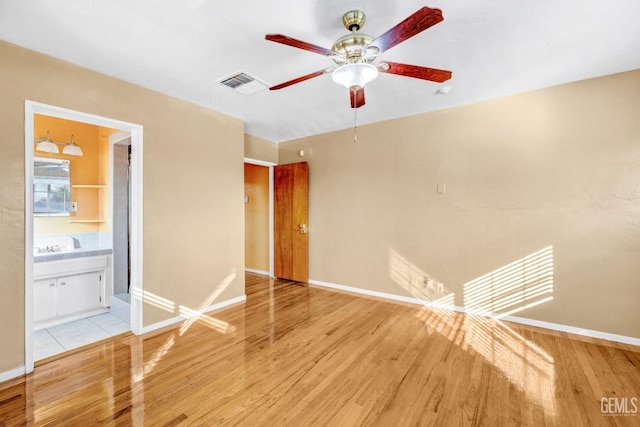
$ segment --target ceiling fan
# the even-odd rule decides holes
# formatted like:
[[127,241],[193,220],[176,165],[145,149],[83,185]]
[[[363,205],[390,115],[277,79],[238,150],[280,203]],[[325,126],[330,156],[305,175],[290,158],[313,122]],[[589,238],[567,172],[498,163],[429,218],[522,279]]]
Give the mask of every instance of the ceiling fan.
[[337,65],[299,77],[271,87],[270,90],[278,90],[331,72],[333,81],[349,89],[351,108],[359,108],[365,104],[364,86],[377,77],[379,72],[388,73],[441,83],[451,78],[452,73],[449,71],[413,65],[384,61],[372,64],[380,54],[443,20],[441,10],[423,7],[376,39],[359,31],[365,23],[365,14],[359,10],[352,10],[343,15],[343,24],[351,33],[339,38],[329,50],[325,48],[280,34],[266,34],[265,39],[330,57]]

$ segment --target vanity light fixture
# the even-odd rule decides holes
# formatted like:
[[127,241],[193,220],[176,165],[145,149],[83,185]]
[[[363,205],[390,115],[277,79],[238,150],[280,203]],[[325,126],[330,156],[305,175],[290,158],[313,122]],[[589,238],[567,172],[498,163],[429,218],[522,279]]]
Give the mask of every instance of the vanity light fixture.
[[63,145],[62,154],[77,156],[83,156],[83,152],[81,148],[76,144],[75,145],[74,135],[71,135],[70,143],[68,143],[53,141],[50,138],[50,132],[48,129],[46,138],[36,138],[35,140],[37,144],[35,150],[55,154],[60,154],[59,147],[58,149],[57,145]]
[[36,148],[37,151],[47,152],[48,153],[59,154],[59,149],[55,144],[50,138],[50,133],[51,132],[47,131],[47,136],[43,140],[42,138],[36,139],[37,143]]
[[79,146],[75,144],[74,135],[71,135],[70,142],[70,143],[64,146],[62,153],[65,154],[77,156],[83,156],[83,154],[82,150]]

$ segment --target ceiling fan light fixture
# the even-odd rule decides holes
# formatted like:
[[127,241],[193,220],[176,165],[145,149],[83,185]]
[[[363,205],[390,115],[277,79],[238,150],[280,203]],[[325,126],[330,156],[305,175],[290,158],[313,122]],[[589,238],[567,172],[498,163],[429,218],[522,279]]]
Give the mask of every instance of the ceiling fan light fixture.
[[63,154],[78,156],[83,156],[83,152],[81,148],[77,145],[75,143],[74,137],[75,136],[71,135],[70,143],[66,145],[65,146],[62,151]]
[[341,66],[332,72],[332,78],[334,82],[347,88],[355,92],[356,91],[362,88],[368,83],[376,79],[378,75],[378,69],[373,65],[365,63],[354,63]]

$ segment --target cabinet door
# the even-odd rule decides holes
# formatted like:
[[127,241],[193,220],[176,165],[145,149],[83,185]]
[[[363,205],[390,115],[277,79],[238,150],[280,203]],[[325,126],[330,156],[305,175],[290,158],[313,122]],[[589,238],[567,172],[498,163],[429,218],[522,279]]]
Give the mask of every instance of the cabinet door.
[[58,278],[58,298],[57,315],[62,316],[99,307],[101,304],[102,274],[98,272]]
[[56,279],[47,279],[43,280],[38,280],[34,281],[33,295],[34,301],[34,322],[37,322],[50,319],[56,317]]

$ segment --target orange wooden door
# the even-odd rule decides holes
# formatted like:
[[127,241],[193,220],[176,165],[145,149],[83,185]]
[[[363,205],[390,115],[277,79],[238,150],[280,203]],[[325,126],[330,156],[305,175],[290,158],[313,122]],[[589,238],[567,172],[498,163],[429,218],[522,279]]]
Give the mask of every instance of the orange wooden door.
[[303,282],[308,281],[308,166],[306,162],[275,166],[274,176],[274,276],[280,278]]

